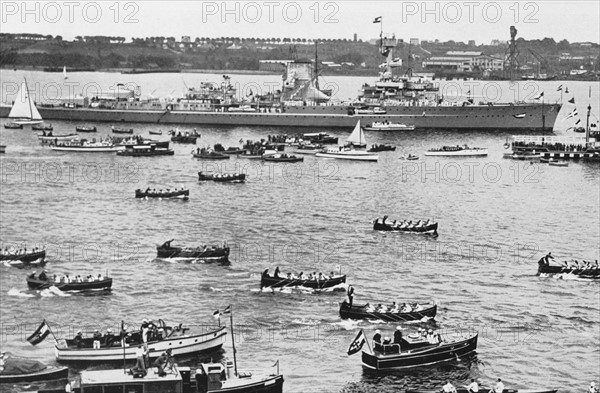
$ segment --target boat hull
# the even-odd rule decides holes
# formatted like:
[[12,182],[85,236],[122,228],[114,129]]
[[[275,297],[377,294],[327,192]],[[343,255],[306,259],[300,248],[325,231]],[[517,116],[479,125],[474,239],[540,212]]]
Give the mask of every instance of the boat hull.
[[384,313],[378,312],[365,312],[365,305],[353,305],[352,307],[345,301],[340,304],[339,312],[342,319],[351,319],[358,320],[362,319],[371,320],[380,320],[388,322],[399,322],[420,320],[424,318],[434,318],[437,312],[437,304],[417,312],[397,313],[388,312]]
[[210,181],[221,182],[238,183],[245,182],[246,174],[229,174],[219,175],[203,174],[202,172],[198,172],[199,181]]
[[48,367],[48,368],[39,372],[35,373],[13,375],[9,374],[0,374],[0,383],[10,383],[29,382],[44,381],[66,379],[68,378],[69,371],[69,367]]
[[174,192],[163,193],[161,194],[159,193],[145,192],[138,189],[135,192],[135,198],[144,198],[167,199],[189,199],[189,190],[178,191]]
[[488,149],[464,149],[466,150],[448,151],[429,151],[424,154],[426,156],[437,156],[458,157],[465,157],[488,156]]
[[45,144],[49,144],[59,142],[71,141],[79,139],[79,135],[75,134],[65,134],[67,135],[46,136],[42,135],[38,135],[38,139],[41,143]]
[[260,381],[256,381],[243,385],[233,386],[229,387],[225,384],[221,389],[215,390],[208,390],[207,393],[282,393],[283,389],[283,384],[284,380],[282,375],[264,379]]
[[[512,389],[504,389],[502,393],[557,393],[559,389]],[[434,391],[420,390],[407,390],[406,393],[438,393],[442,390],[440,389]],[[490,387],[479,386],[479,392],[487,392],[494,391]],[[456,393],[470,393],[467,389],[456,388]]]
[[120,148],[117,146],[63,146],[57,146],[55,145],[50,148],[55,151],[73,152],[82,153],[113,153],[115,152]]
[[44,280],[34,279],[28,276],[27,281],[28,287],[31,289],[43,289],[48,288],[53,285],[62,291],[74,291],[97,290],[110,290],[112,286],[112,278],[108,278],[103,280],[90,282],[86,281],[82,282],[60,283],[56,283],[52,281],[48,280]]
[[382,132],[391,131],[397,132],[398,131],[412,131],[416,130],[414,126],[396,127],[373,127],[367,126],[362,128],[364,129],[362,130],[369,131],[378,131]]
[[[217,330],[207,333],[197,335],[179,336],[159,341],[148,343],[149,355],[150,358],[157,358],[170,347],[173,356],[182,355],[186,355],[214,350],[220,348],[225,342],[226,332],[224,326]],[[119,345],[120,341],[117,339],[117,345],[109,348],[103,347],[98,349],[86,348],[68,348],[62,339],[55,347],[56,359],[60,362],[73,362],[84,361],[95,362],[110,361],[135,360],[136,358],[137,345],[128,346],[124,349]]]
[[346,283],[346,275],[341,276],[326,280],[304,280],[296,279],[278,278],[263,274],[261,278],[261,288],[273,288],[296,287],[303,287],[313,289],[324,289],[333,287],[342,284]]
[[[358,119],[365,123],[384,121],[410,124],[420,129],[449,129],[516,130],[539,131],[552,129],[561,106],[557,104],[538,104],[506,105],[472,105],[467,107],[447,106],[417,107],[389,107],[386,114],[348,115],[347,106],[299,106],[287,107],[283,113],[250,113],[176,111],[156,110],[71,108],[53,107],[39,107],[38,109],[44,119],[90,122],[117,122],[179,124],[217,125],[319,127],[336,128],[352,128]],[[8,117],[10,106],[0,106],[0,117]],[[513,116],[525,114],[521,119]]]
[[157,248],[157,258],[161,258],[165,259],[172,258],[184,258],[197,259],[209,262],[227,262],[230,251],[229,247],[221,248],[207,248],[206,250],[199,248],[158,247]]
[[437,222],[433,224],[425,226],[419,227],[408,227],[404,228],[394,227],[389,224],[384,224],[379,222],[375,222],[373,228],[374,230],[388,232],[398,232],[420,234],[428,234],[437,235],[438,224]]
[[0,261],[16,261],[18,260],[25,263],[32,262],[33,262],[41,258],[42,260],[46,258],[46,254],[45,250],[37,252],[28,254],[16,255],[0,255]]
[[600,269],[598,268],[581,269],[573,268],[568,268],[560,266],[546,265],[538,265],[538,275],[545,274],[551,275],[566,274],[574,275],[583,278],[596,279],[600,279]]
[[329,152],[319,152],[315,154],[316,157],[338,159],[358,161],[378,162],[378,155],[370,153],[356,154],[349,154],[342,152],[337,153]]
[[362,363],[364,368],[374,370],[404,369],[429,365],[456,360],[456,358],[475,352],[477,345],[477,334],[465,340],[428,346],[426,348],[403,352],[399,354],[387,354],[362,352]]
[[164,156],[170,156],[174,155],[174,151],[169,149],[158,149],[154,150],[146,149],[127,149],[122,151],[117,151],[118,156],[137,157],[141,157]]

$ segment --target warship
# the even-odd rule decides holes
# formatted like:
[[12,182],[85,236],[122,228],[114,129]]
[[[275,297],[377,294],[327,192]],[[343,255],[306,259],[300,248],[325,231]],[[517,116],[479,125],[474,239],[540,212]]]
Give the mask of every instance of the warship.
[[[356,99],[349,102],[341,102],[331,98],[331,92],[319,89],[318,57],[313,61],[288,61],[281,89],[264,95],[254,94],[250,97],[239,98],[228,76],[224,75],[221,83],[204,82],[197,88],[190,88],[182,98],[173,99],[141,98],[139,91],[120,89],[119,94],[105,94],[94,97],[80,97],[76,100],[67,100],[55,105],[37,105],[38,110],[44,119],[90,122],[118,122],[197,125],[260,126],[351,128],[360,120],[365,124],[380,122],[400,123],[414,125],[416,129],[447,129],[520,130],[535,131],[552,130],[562,105],[554,103],[505,103],[475,102],[472,98],[460,103],[447,101],[441,96],[438,82],[426,76],[413,75],[410,69],[402,75],[394,75],[402,61],[392,56],[397,43],[395,36],[388,38],[382,35],[380,41],[380,52],[386,59],[377,81],[373,85],[366,84],[362,86]],[[11,107],[0,105],[0,117],[7,117]]]

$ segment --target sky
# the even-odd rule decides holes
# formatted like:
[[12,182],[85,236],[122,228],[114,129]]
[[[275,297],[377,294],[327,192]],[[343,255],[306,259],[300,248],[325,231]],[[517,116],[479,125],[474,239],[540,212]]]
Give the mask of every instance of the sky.
[[0,0],[1,33],[32,33],[60,35],[69,40],[77,36],[94,35],[121,36],[130,41],[132,37],[165,36],[179,39],[183,36],[200,37],[325,38],[352,38],[356,32],[359,39],[368,40],[379,36],[381,25],[373,23],[374,18],[382,16],[384,32],[406,40],[410,38],[464,41],[475,40],[477,44],[489,44],[492,39],[509,40],[509,26],[514,25],[518,31],[517,37],[528,39],[542,39],[549,36],[557,41],[566,39],[570,42],[590,41],[598,43],[600,35],[600,1],[515,1],[315,1],[169,1],[165,0],[131,1],[24,1]]

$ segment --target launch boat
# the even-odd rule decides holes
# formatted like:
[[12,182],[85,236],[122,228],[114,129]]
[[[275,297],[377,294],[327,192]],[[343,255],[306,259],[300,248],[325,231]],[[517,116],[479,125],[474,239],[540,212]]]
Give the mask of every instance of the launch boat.
[[13,383],[45,381],[65,379],[68,377],[68,367],[61,367],[47,366],[39,361],[21,358],[16,358],[12,356],[9,356],[5,359],[3,359],[3,369],[0,373],[0,384]]
[[398,123],[391,123],[387,121],[382,122],[378,121],[372,123],[362,128],[366,131],[411,131],[415,130],[415,126],[411,125],[407,125]]
[[228,174],[206,174],[202,172],[198,172],[199,181],[208,181],[223,182],[236,183],[240,183],[245,182],[246,174],[242,173]]
[[18,254],[4,253],[5,252],[0,253],[0,261],[20,261],[26,264],[29,263],[34,262],[41,259],[43,261],[46,256],[46,250],[41,250],[27,253]]
[[[521,389],[505,388],[501,393],[557,393],[559,389],[547,389],[543,388],[541,389]],[[444,390],[440,388],[436,390],[407,390],[406,393],[438,393]],[[478,386],[480,392],[492,392],[495,390],[492,387]],[[455,393],[468,393],[472,392],[465,388],[457,388]],[[467,388],[469,383],[465,382],[463,385]]]
[[75,281],[71,282],[56,282],[48,277],[45,278],[35,277],[35,273],[27,277],[28,288],[38,290],[45,289],[54,286],[62,291],[76,291],[99,290],[110,290],[112,286],[112,278],[107,277],[100,280],[87,281],[89,280],[78,282]]
[[[68,339],[59,339],[55,347],[56,359],[61,362],[99,362],[131,360],[135,360],[137,347],[142,344],[140,331],[136,331],[127,336],[125,349],[122,345],[118,336],[108,345],[101,343],[100,348],[94,348],[93,338],[84,338],[80,341]],[[159,327],[164,333],[164,337],[154,340],[150,339],[147,341],[149,358],[157,358],[168,349],[172,350],[173,356],[193,354],[215,350],[222,347],[225,341],[226,332],[223,326],[207,332],[205,328],[201,333],[187,334],[188,328],[166,326],[163,321]]]
[[174,190],[172,191],[168,190],[163,192],[162,190],[158,191],[154,190],[150,190],[149,188],[144,191],[140,189],[136,189],[135,194],[135,198],[149,199],[153,198],[158,199],[181,199],[185,200],[189,199],[189,190]]
[[401,345],[395,344],[381,344],[375,349],[371,351],[362,351],[362,363],[364,368],[379,371],[397,369],[404,369],[425,366],[445,362],[454,361],[463,356],[470,355],[476,351],[478,335],[476,333],[466,337],[446,338],[436,344],[431,344],[422,337],[415,335],[410,335],[402,339]]
[[46,132],[37,135],[39,141],[43,144],[55,144],[55,146],[59,142],[73,141],[79,139],[79,135],[75,133],[67,134],[58,134],[54,135],[52,132],[44,133]]
[[378,218],[373,221],[373,229],[378,231],[391,232],[403,232],[417,234],[433,235],[437,237],[438,222],[422,221],[420,220],[414,223],[411,221],[402,221],[402,222],[394,220],[391,224],[385,222],[389,216],[384,216],[382,219]]

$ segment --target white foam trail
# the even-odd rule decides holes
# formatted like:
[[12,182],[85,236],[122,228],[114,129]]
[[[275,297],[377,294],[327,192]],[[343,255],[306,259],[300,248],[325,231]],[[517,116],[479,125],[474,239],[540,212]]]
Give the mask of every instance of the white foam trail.
[[35,295],[21,292],[21,291],[15,288],[12,288],[7,292],[8,296],[19,297],[35,297]]
[[40,296],[45,297],[50,297],[54,296],[65,297],[70,296],[58,288],[54,286],[51,286],[50,288],[44,289],[40,291]]
[[216,292],[223,292],[223,290],[221,289],[216,288],[212,287],[209,287],[211,291]]
[[335,325],[339,326],[345,330],[355,330],[358,326],[360,322],[359,320],[343,320],[339,322],[332,323],[332,325]]
[[24,267],[24,263],[22,261],[18,260],[13,260],[11,261],[6,261],[4,262],[4,266],[9,267],[15,267],[20,268]]

